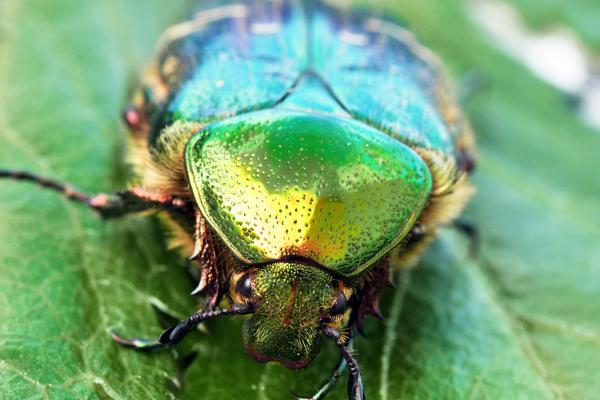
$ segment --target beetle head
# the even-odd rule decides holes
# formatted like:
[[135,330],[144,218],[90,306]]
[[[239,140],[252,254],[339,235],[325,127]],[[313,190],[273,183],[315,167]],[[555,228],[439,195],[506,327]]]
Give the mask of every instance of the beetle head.
[[337,318],[346,311],[346,299],[350,291],[342,286],[332,275],[318,268],[303,264],[282,262],[269,264],[237,277],[236,294],[242,300],[254,303],[256,310],[251,319],[246,321],[244,327],[244,339],[246,350],[252,358],[260,362],[277,361],[289,368],[301,368],[307,366],[318,351],[318,339],[320,331],[320,325],[327,321]]

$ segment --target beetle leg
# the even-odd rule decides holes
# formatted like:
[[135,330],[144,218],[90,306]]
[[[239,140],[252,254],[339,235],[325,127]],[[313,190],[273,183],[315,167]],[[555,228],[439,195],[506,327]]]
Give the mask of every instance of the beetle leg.
[[105,194],[89,195],[77,190],[66,184],[24,171],[10,170],[0,170],[0,179],[3,178],[31,182],[48,189],[58,192],[70,200],[85,205],[99,213],[102,218],[111,218],[120,217],[132,213],[155,209],[184,208],[187,204],[186,200],[168,195],[146,191],[139,188],[134,188],[127,190],[118,192],[112,195]]
[[389,263],[385,260],[372,269],[367,280],[365,279],[364,284],[358,288],[356,295],[351,298],[352,303],[352,309],[350,323],[362,336],[366,336],[363,330],[364,319],[369,315],[373,316],[383,321],[383,315],[380,309],[380,300],[384,289],[393,285],[393,276],[391,275]]
[[[110,333],[114,341],[123,346],[129,348],[141,351],[148,351],[158,349],[164,347],[157,339],[137,338],[128,339],[121,336],[115,331],[113,329]],[[156,299],[149,301],[152,308],[156,314],[161,326],[169,326],[180,319],[181,317],[177,315],[164,304]]]
[[254,313],[254,307],[250,304],[235,304],[229,308],[225,308],[210,310],[203,310],[193,314],[189,317],[176,324],[163,332],[158,339],[145,339],[139,338],[127,339],[120,336],[114,330],[111,333],[112,338],[119,344],[125,347],[143,351],[152,350],[164,347],[170,344],[175,344],[181,341],[195,326],[204,321],[227,315],[240,315]]
[[453,224],[456,229],[467,237],[469,241],[469,255],[474,258],[479,254],[480,248],[480,234],[479,230],[476,225],[471,222],[463,219],[455,220]]
[[320,328],[327,338],[335,342],[340,352],[348,367],[350,374],[348,382],[348,400],[365,400],[365,395],[358,363],[352,354],[352,348],[345,342],[340,334],[340,332],[329,326],[325,325]]
[[[343,356],[341,356],[337,364],[327,379],[320,387],[315,394],[310,397],[302,397],[297,395],[293,393],[295,400],[320,400],[324,399],[327,395],[333,388],[344,371],[347,367],[347,363]],[[346,347],[351,353],[353,350],[353,339],[351,336],[346,343]]]
[[196,210],[196,222],[194,231],[195,249],[193,255],[189,258],[201,264],[201,276],[198,285],[191,294],[194,295],[208,294],[206,309],[214,309],[219,304],[225,289],[223,286],[226,279],[223,275],[224,267],[219,259],[216,241],[212,232],[207,225],[199,210]]
[[140,351],[149,351],[159,349],[166,346],[155,339],[136,338],[128,339],[124,338],[116,333],[116,331],[110,331],[111,336],[115,342],[124,347]]
[[226,315],[240,315],[254,313],[254,306],[250,304],[234,304],[229,308],[225,308],[210,310],[203,310],[196,313],[172,327],[164,331],[161,335],[158,340],[162,345],[171,344],[175,344],[181,341],[195,326],[204,321]]

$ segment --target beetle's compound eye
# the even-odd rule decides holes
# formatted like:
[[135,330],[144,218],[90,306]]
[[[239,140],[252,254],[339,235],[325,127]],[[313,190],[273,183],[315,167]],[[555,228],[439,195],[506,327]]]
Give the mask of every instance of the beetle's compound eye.
[[249,272],[245,274],[237,281],[236,286],[236,292],[240,295],[246,298],[251,298],[252,296],[252,281],[251,283],[252,274]]
[[330,312],[331,315],[340,315],[342,314],[346,311],[347,307],[347,300],[344,294],[340,291],[339,290],[338,295],[338,296],[333,306],[331,307]]

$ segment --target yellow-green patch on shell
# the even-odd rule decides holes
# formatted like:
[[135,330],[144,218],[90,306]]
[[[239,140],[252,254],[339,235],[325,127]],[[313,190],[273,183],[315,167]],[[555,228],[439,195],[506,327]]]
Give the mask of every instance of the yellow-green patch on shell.
[[307,258],[341,275],[348,276],[360,273],[401,240],[411,229],[427,201],[431,188],[431,175],[425,162],[410,148],[375,129],[354,120],[299,112],[268,110],[243,115],[213,124],[195,135],[187,144],[185,152],[186,169],[195,198],[203,215],[232,251],[243,261],[250,264],[284,259],[291,256]]

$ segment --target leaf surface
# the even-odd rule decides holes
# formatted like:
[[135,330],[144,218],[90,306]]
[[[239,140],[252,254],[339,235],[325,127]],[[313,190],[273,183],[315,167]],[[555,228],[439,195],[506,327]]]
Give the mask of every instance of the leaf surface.
[[[444,231],[417,269],[398,274],[398,289],[388,291],[384,300],[385,324],[369,319],[366,328],[368,339],[357,339],[357,351],[369,399],[594,399],[600,390],[600,246],[600,177],[600,134],[585,127],[560,93],[537,80],[526,69],[498,52],[470,21],[464,2],[456,0],[400,1],[381,3],[388,13],[402,17],[422,41],[439,53],[457,78],[474,69],[490,80],[490,86],[468,101],[466,109],[478,134],[480,161],[474,180],[479,191],[466,213],[482,231],[482,251],[476,260],[468,259],[466,239],[451,230]],[[290,390],[308,395],[338,361],[335,349],[328,342],[313,365],[300,373],[253,362],[243,353],[239,319],[212,322],[175,350],[180,356],[193,348],[199,355],[184,375],[180,374],[171,351],[142,354],[116,347],[107,334],[113,327],[125,335],[156,336],[162,329],[149,303],[163,303],[179,315],[187,315],[197,306],[189,295],[192,286],[177,255],[165,249],[165,237],[155,219],[140,216],[106,224],[80,207],[30,185],[2,181],[0,187],[0,398],[70,398],[286,399]],[[26,169],[69,182],[90,192],[111,191],[124,186],[126,173],[122,160],[124,144],[118,119],[130,81],[149,56],[161,30],[184,17],[192,7],[183,0],[77,2],[70,0],[16,2],[0,1],[0,166]],[[330,398],[345,399],[345,385],[342,381]],[[549,10],[540,5],[527,10],[532,16]]]

